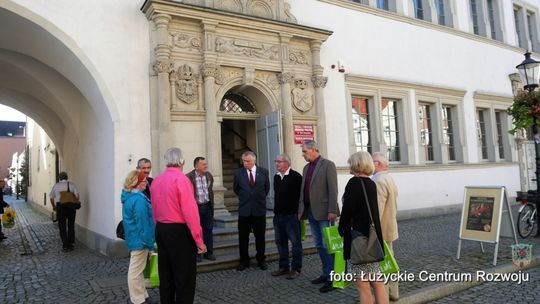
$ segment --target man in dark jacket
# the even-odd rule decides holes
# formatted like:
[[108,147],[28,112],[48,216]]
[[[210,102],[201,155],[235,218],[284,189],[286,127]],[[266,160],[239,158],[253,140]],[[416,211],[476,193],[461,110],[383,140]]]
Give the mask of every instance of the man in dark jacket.
[[[9,204],[6,203],[3,198],[3,191],[5,186],[5,182],[4,180],[0,180],[0,218],[2,213],[4,213],[4,209],[5,207],[9,207]],[[1,241],[7,238],[3,233],[2,230],[2,225],[0,222],[0,241]]]
[[[289,156],[286,154],[281,154],[277,156],[275,161],[277,173],[274,177],[274,216],[273,221],[275,233],[275,241],[278,249],[279,257],[279,269],[271,273],[272,276],[276,276],[287,275],[287,279],[295,279],[300,275],[302,264],[302,246],[300,228],[300,222],[297,215],[302,180],[302,176],[290,167],[291,163]],[[292,263],[289,265],[289,249],[288,240],[290,240],[292,245]]]
[[198,255],[197,261],[201,262],[203,257],[212,261],[217,260],[213,254],[213,233],[214,211],[214,201],[213,184],[214,180],[212,174],[208,170],[208,161],[203,157],[196,157],[194,160],[194,169],[186,175],[193,185],[195,199],[198,205],[200,222],[203,232],[203,240],[207,248],[207,252],[203,255]]
[[253,152],[249,151],[242,154],[242,160],[245,167],[237,169],[234,176],[233,189],[239,200],[239,216],[238,223],[239,241],[240,263],[237,270],[242,271],[249,267],[249,237],[250,231],[253,231],[255,238],[257,252],[256,257],[260,270],[266,270],[268,267],[266,263],[265,250],[266,210],[266,197],[270,188],[269,178],[267,169],[255,165],[256,161],[256,157]]

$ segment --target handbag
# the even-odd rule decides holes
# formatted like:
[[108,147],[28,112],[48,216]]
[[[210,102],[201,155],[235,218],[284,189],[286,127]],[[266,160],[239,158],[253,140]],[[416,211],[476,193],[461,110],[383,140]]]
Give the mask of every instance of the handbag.
[[352,238],[351,247],[351,262],[356,265],[358,265],[382,261],[385,256],[384,251],[379,241],[375,227],[365,187],[364,182],[361,180],[363,191],[371,222],[370,221],[369,235],[365,236],[360,232],[351,228],[351,234]]
[[67,187],[67,191],[61,191],[60,194],[60,205],[67,208],[72,209],[79,209],[81,208],[81,204],[74,193],[70,191],[69,182],[66,183],[68,183]]
[[5,228],[13,228],[15,224],[15,220],[16,212],[10,207],[7,207],[2,215],[2,226]]
[[117,238],[119,238],[123,240],[125,240],[125,233],[123,224],[123,220],[121,220],[117,226],[116,229],[116,234]]
[[155,287],[159,286],[160,280],[159,282],[158,261],[158,254],[154,252],[149,255],[145,269],[144,268],[143,274],[144,278],[145,278],[149,279],[149,283],[150,287]]
[[341,236],[339,235],[338,226],[332,225],[334,226],[331,226],[323,227],[322,231],[326,249],[329,254],[333,254],[337,252],[341,252],[343,249],[343,241]]
[[400,269],[398,264],[397,263],[395,258],[390,250],[386,241],[383,241],[384,244],[385,256],[384,260],[379,263],[379,267],[381,272],[384,274],[390,274],[399,272]]

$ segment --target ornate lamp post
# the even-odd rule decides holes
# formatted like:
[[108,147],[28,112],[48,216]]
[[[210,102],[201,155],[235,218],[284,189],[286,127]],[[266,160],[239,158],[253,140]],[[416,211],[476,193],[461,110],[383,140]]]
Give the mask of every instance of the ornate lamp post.
[[[526,52],[524,61],[516,66],[524,84],[524,88],[528,93],[528,97],[533,107],[539,107],[540,105],[538,98],[535,98],[535,94],[534,90],[538,87],[540,66],[540,62],[531,58],[530,52]],[[535,202],[540,201],[540,141],[539,128],[538,124],[540,119],[539,118],[537,112],[533,112],[529,111],[533,119],[532,130],[534,135],[536,168],[536,181],[537,189],[535,192],[529,191],[527,200]]]

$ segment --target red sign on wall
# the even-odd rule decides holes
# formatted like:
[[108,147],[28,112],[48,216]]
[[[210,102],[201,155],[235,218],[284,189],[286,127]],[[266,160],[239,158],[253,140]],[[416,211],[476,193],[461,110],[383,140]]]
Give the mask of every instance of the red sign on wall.
[[298,124],[294,124],[293,126],[294,132],[294,138],[295,144],[302,144],[307,140],[314,140],[314,129],[313,125]]

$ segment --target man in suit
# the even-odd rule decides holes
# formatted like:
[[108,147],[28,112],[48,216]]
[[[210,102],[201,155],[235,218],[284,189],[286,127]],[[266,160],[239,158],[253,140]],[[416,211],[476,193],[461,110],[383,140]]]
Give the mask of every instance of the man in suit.
[[213,176],[208,170],[208,161],[203,157],[196,157],[194,160],[194,169],[186,175],[193,185],[195,198],[198,206],[200,222],[203,232],[203,240],[207,248],[207,252],[203,255],[198,255],[197,261],[201,262],[203,257],[206,259],[214,261],[216,259],[213,253],[213,233],[214,209]]
[[303,217],[307,216],[321,261],[322,265],[322,275],[310,282],[313,284],[324,284],[318,291],[325,293],[334,290],[330,278],[330,274],[334,266],[334,259],[333,255],[329,254],[324,244],[322,229],[329,226],[336,220],[339,213],[337,198],[338,194],[337,177],[337,171],[334,163],[322,157],[319,152],[316,141],[307,140],[302,146],[302,151],[304,159],[308,161],[303,170],[303,178],[300,196],[299,213],[299,217]]
[[[378,204],[380,220],[383,238],[387,243],[393,255],[393,247],[392,242],[398,238],[397,215],[397,200],[398,192],[397,187],[393,179],[388,173],[388,159],[384,153],[376,152],[372,154],[375,169],[375,173],[372,179],[376,184],[377,188]],[[390,281],[386,286],[387,292],[391,301],[397,301],[399,298],[398,281]]]
[[139,171],[143,172],[146,176],[146,182],[147,180],[146,186],[146,190],[145,188],[144,193],[150,200],[150,187],[153,180],[149,175],[151,171],[152,166],[150,160],[146,158],[142,158],[138,160],[136,169]]
[[270,189],[268,170],[262,167],[256,166],[256,157],[253,152],[247,151],[242,155],[243,167],[238,169],[234,174],[233,189],[239,200],[239,215],[238,224],[239,242],[240,264],[236,270],[242,271],[249,267],[249,236],[251,230],[254,233],[256,245],[256,258],[260,269],[265,270],[268,268],[266,263],[265,250],[266,210],[266,197]]

